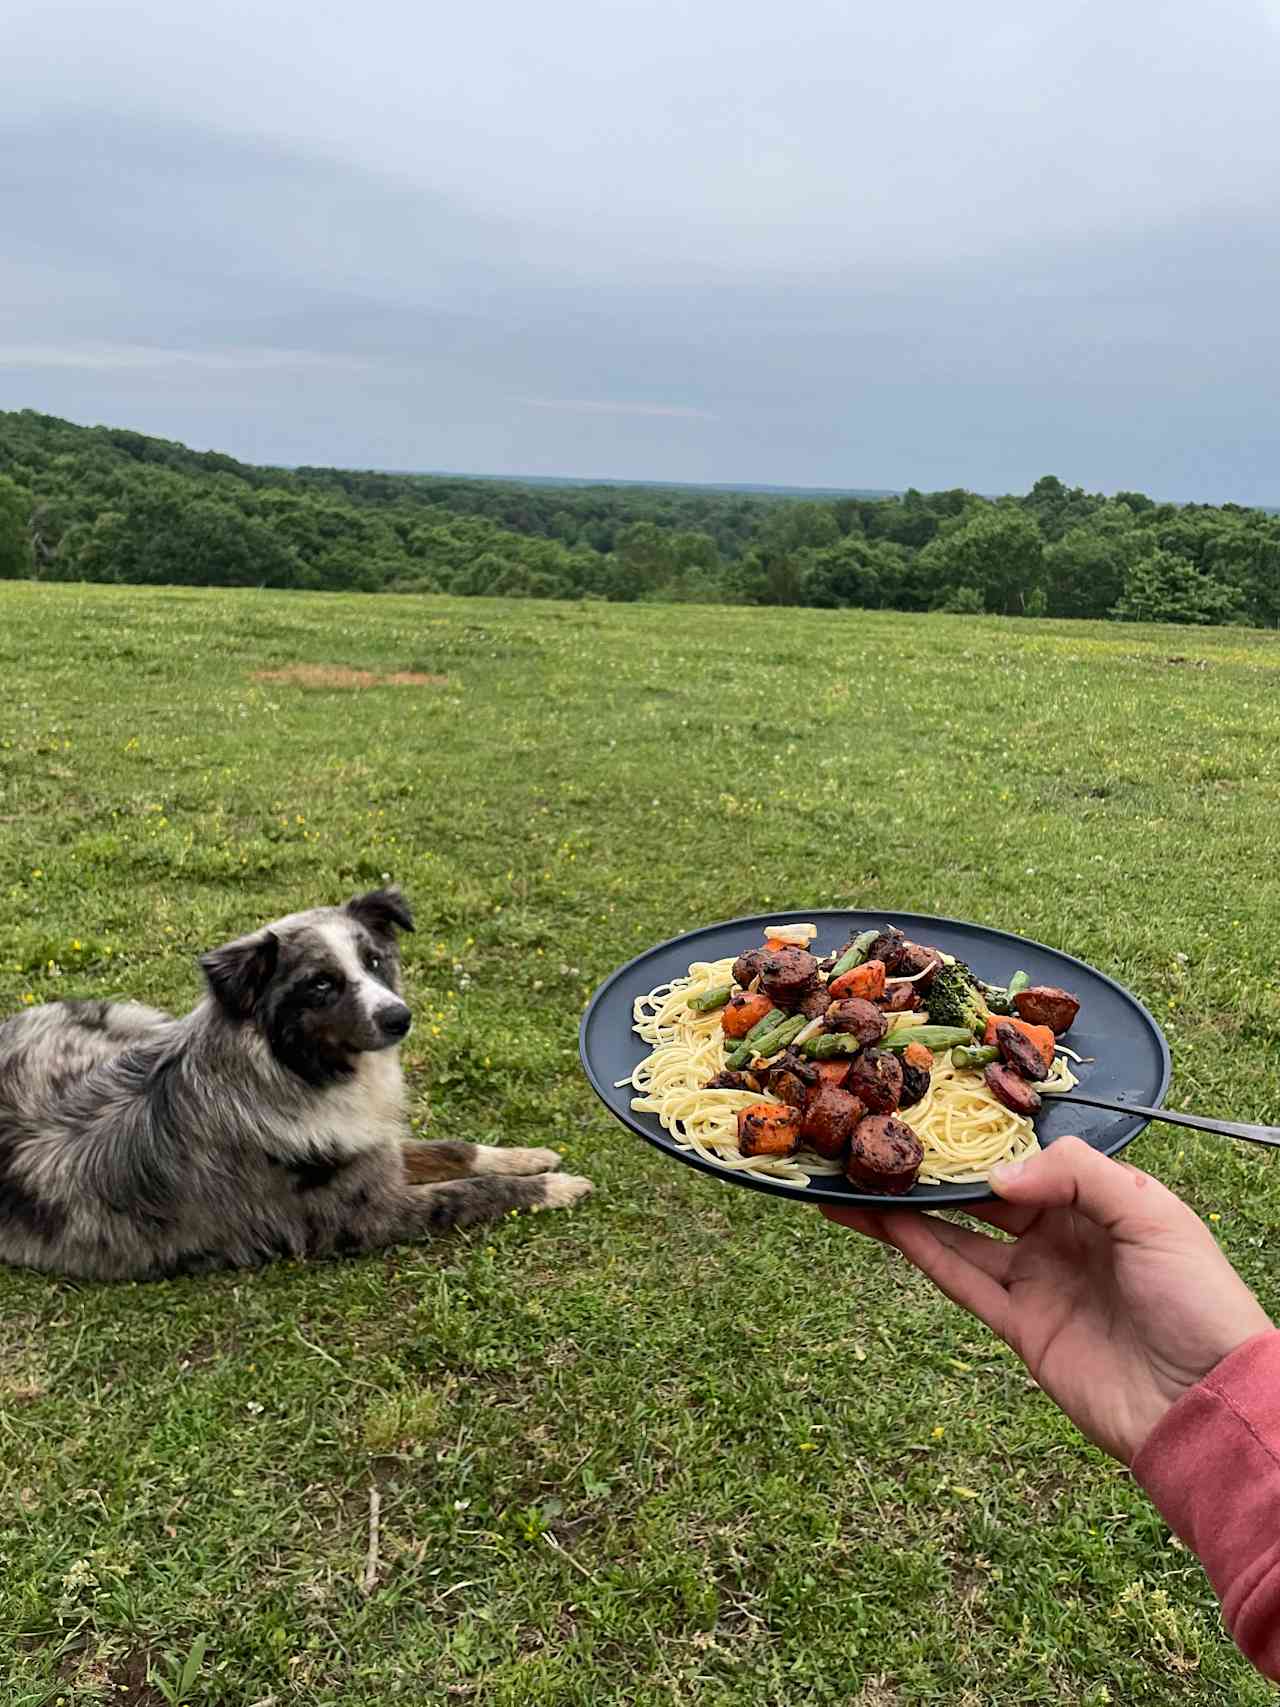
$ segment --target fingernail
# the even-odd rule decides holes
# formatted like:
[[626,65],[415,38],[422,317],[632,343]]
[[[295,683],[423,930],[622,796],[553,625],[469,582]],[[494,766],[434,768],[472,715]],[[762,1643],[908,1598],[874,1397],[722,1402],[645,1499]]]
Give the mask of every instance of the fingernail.
[[1025,1163],[1020,1160],[998,1164],[990,1170],[989,1179],[992,1184],[1002,1186],[1015,1182],[1023,1173],[1025,1169]]

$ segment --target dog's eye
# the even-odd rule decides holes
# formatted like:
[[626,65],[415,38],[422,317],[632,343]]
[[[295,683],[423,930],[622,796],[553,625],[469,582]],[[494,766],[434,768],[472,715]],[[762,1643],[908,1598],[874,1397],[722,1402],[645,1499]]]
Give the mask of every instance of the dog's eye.
[[382,957],[373,952],[367,959],[367,966],[369,971],[376,973],[380,971],[383,963]]
[[323,995],[329,993],[334,987],[333,980],[325,975],[318,975],[309,981],[309,990],[316,995]]

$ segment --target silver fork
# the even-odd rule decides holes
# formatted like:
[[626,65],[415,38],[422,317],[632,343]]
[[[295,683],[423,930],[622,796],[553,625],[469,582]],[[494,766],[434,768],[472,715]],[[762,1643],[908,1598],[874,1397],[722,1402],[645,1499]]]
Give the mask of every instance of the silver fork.
[[1280,1147],[1280,1127],[1222,1121],[1173,1111],[1089,1096],[1073,1090],[1069,1092],[1040,1091],[1042,1098],[1063,1102],[1082,1104],[1123,1114],[1130,1114],[1173,1125],[1186,1127],[1257,1143]]

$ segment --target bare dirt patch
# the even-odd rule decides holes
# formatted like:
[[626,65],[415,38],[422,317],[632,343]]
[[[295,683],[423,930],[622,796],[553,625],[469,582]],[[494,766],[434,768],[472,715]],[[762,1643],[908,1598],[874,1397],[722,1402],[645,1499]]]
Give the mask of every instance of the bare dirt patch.
[[30,1405],[47,1393],[46,1370],[29,1348],[39,1332],[33,1317],[23,1317],[16,1324],[19,1336],[16,1340],[0,1339],[0,1405]]
[[851,1707],[899,1707],[902,1698],[890,1679],[881,1673],[865,1680],[859,1695],[852,1700]]
[[135,1653],[128,1656],[113,1673],[111,1679],[117,1692],[117,1699],[127,1707],[163,1707],[164,1699],[160,1691],[150,1684],[148,1656],[144,1653]]
[[83,1640],[72,1644],[59,1661],[55,1669],[58,1681],[77,1690],[92,1691],[96,1700],[103,1691],[113,1703],[119,1702],[121,1707],[165,1707],[165,1697],[149,1680],[151,1666],[146,1652],[131,1652],[115,1658],[89,1653]]
[[447,685],[448,677],[408,670],[382,674],[338,665],[316,664],[297,664],[278,669],[253,672],[252,679],[258,682],[292,685],[308,688],[361,690],[382,686],[441,687]]

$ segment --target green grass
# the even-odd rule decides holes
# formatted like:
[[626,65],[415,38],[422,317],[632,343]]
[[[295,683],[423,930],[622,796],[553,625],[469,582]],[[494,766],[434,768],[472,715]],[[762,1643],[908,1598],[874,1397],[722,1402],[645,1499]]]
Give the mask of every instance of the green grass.
[[[0,1009],[66,995],[124,995],[179,1008],[197,996],[195,953],[264,919],[395,875],[419,909],[406,971],[417,1022],[406,1052],[416,1121],[432,1135],[557,1145],[599,1188],[583,1208],[364,1260],[135,1287],[97,1287],[0,1272],[0,1666],[7,1703],[483,1703],[485,1707],[942,1703],[1270,1701],[1225,1637],[1209,1587],[1124,1473],[1084,1444],[998,1345],[887,1254],[796,1208],[674,1167],[605,1118],[578,1074],[575,1027],[587,991],[623,957],[682,928],[767,907],[862,906],[948,912],[1024,932],[1088,958],[1139,992],[1168,1028],[1178,1098],[1211,1114],[1280,1119],[1276,826],[1280,812],[1280,643],[1265,635],[907,616],[72,588],[0,585]],[[1195,1203],[1273,1311],[1280,1176],[1272,1154],[1157,1127],[1132,1154]],[[296,662],[442,674],[446,685],[334,690],[253,679]],[[361,1593],[370,1488],[383,1512],[378,1583]]]

